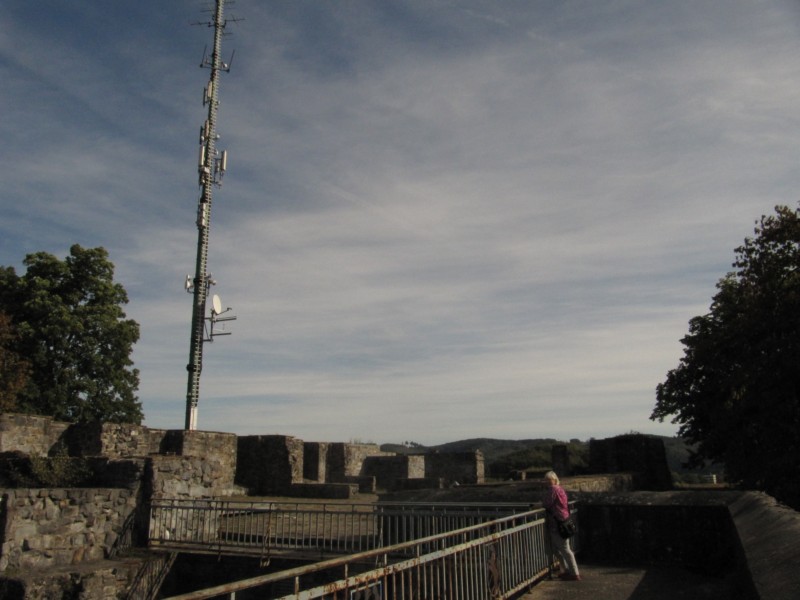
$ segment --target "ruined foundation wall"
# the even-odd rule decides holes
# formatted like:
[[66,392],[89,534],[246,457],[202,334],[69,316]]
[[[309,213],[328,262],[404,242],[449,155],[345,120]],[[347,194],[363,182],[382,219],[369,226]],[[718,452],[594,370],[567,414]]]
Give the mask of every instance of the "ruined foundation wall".
[[289,494],[292,485],[303,483],[303,441],[290,436],[268,435],[264,436],[240,436],[237,441],[238,455],[236,469],[235,483],[247,489],[249,494],[254,495]]
[[136,492],[128,489],[4,489],[0,523],[4,523],[0,553],[0,572],[9,569],[28,570],[74,564],[107,557],[123,531],[123,525],[136,508]]
[[326,479],[328,450],[329,444],[317,442],[303,442],[303,476],[305,480],[313,482],[325,483]]
[[13,413],[1,413],[0,418],[0,453],[7,452],[17,452],[33,456],[46,456],[50,450],[59,440],[71,424],[56,421],[51,417]]
[[590,440],[590,448],[589,468],[592,473],[608,473],[631,472],[637,475],[637,487],[642,490],[663,491],[672,489],[672,481],[663,440],[639,434],[631,434],[600,440]]
[[233,434],[197,431],[168,430],[162,441],[162,447],[166,446],[168,454],[148,457],[148,488],[154,498],[208,498],[229,495],[240,492],[234,482],[237,464],[237,437]]
[[424,456],[425,460],[424,477],[443,480],[445,485],[457,482],[461,484],[479,484],[485,482],[484,465],[484,456],[479,450],[475,452],[440,453],[427,454]]
[[159,430],[150,430],[146,427],[140,425],[92,422],[92,423],[70,425],[65,435],[65,439],[71,456],[102,456],[112,459],[139,457],[143,457],[159,451],[161,437],[153,434]]
[[346,481],[348,477],[352,477],[372,474],[363,472],[364,461],[369,457],[382,456],[395,456],[391,453],[382,452],[377,444],[362,444],[330,443],[328,452],[326,480],[333,483]]
[[375,477],[377,488],[384,489],[396,489],[398,480],[413,479],[423,479],[425,475],[425,455],[396,455],[394,456],[369,456],[363,462],[363,475]]

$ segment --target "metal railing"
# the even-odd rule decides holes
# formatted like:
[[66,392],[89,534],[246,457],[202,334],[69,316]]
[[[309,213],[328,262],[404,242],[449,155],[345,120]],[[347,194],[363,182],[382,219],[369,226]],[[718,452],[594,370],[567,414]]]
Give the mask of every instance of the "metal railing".
[[127,600],[152,600],[157,597],[161,586],[177,557],[177,552],[172,552],[168,553],[161,553],[152,555],[142,563],[128,591]]
[[168,500],[153,501],[150,512],[149,541],[150,547],[188,551],[254,555],[266,558],[274,554],[353,554],[451,531],[528,510],[524,504],[412,504],[406,503],[346,504],[302,502],[290,503],[214,500]]
[[[509,598],[548,575],[553,563],[544,511],[537,509],[444,533],[316,563],[312,565],[264,575],[171,597],[166,600],[199,600],[259,587],[261,597],[285,600],[345,599],[352,600],[390,599],[394,600],[431,599],[477,600]],[[286,593],[287,586],[292,592]]]

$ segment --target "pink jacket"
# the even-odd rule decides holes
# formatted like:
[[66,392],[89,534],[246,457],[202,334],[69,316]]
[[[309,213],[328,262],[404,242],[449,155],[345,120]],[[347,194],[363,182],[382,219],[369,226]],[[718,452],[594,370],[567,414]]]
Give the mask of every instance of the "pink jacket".
[[560,485],[552,485],[545,491],[542,500],[543,507],[547,509],[557,520],[566,520],[569,516],[568,500],[566,493]]

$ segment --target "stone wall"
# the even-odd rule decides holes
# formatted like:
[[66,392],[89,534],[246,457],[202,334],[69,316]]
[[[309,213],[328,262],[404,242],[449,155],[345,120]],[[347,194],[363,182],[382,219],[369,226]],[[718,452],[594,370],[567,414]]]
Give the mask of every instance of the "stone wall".
[[193,457],[173,456],[153,456],[146,459],[147,465],[145,487],[150,493],[153,499],[171,498],[188,499],[211,498],[230,495],[241,492],[233,483],[233,472],[229,466],[222,462]]
[[631,434],[600,440],[590,440],[590,447],[589,468],[592,473],[608,473],[629,472],[637,474],[637,489],[655,491],[672,490],[672,480],[663,443],[660,439],[638,434]]
[[76,424],[70,425],[65,435],[70,455],[75,456],[102,456],[112,459],[136,457],[142,457],[159,452],[160,444],[165,432],[161,430],[150,430],[146,427],[140,425],[92,422],[94,423]]
[[324,483],[326,479],[328,450],[329,444],[317,442],[304,442],[303,447],[303,476],[306,481]]
[[50,417],[12,413],[1,413],[0,418],[0,453],[9,452],[16,452],[34,456],[46,456],[51,449],[60,439],[70,424],[55,421]]
[[619,564],[661,564],[690,565],[707,573],[722,573],[736,563],[736,535],[727,508],[726,496],[722,494],[701,495],[678,492],[634,492],[623,494],[578,495],[581,555],[587,560],[603,561]]
[[4,489],[2,513],[2,543],[0,555],[0,571],[11,569],[28,570],[75,564],[107,557],[117,541],[127,520],[136,510],[136,492],[126,489]]
[[235,480],[236,484],[246,488],[251,495],[279,495],[290,494],[292,485],[303,483],[303,452],[304,446],[303,441],[290,436],[267,435],[263,436],[240,436],[237,441],[238,454]]
[[579,496],[578,509],[581,560],[627,565],[674,564],[715,576],[729,578],[738,593],[737,598],[767,600],[778,598],[800,598],[800,571],[796,568],[800,557],[800,513],[780,504],[771,497],[759,492],[691,491],[669,492],[636,492],[624,494],[593,494]]
[[56,599],[93,600],[97,599],[108,600],[128,598],[128,591],[142,561],[138,559],[130,559],[123,563],[117,563],[100,566],[95,564],[91,570],[76,566],[17,573],[14,577],[0,580],[0,597],[4,600],[52,600]]
[[466,484],[480,484],[485,482],[484,469],[484,456],[479,450],[475,452],[441,453],[425,454],[425,464],[424,477],[443,480],[445,486],[453,483]]
[[757,597],[762,600],[771,600],[781,598],[800,598],[800,571],[797,567],[800,562],[800,513],[779,503],[773,498],[763,493],[749,492],[736,497],[728,506],[742,550],[744,564]]
[[371,476],[375,478],[377,487],[381,489],[395,489],[397,480],[412,479],[424,479],[426,455],[403,455],[385,456],[368,456],[363,460],[362,472],[363,476]]
[[551,448],[551,460],[552,470],[557,473],[561,477],[567,476],[571,474],[571,467],[569,459],[568,446],[564,444],[554,444]]
[[364,461],[369,457],[382,456],[393,456],[393,454],[382,452],[377,444],[362,444],[330,443],[328,450],[328,455],[326,479],[329,482],[339,482],[344,481],[349,477],[370,474],[363,472]]

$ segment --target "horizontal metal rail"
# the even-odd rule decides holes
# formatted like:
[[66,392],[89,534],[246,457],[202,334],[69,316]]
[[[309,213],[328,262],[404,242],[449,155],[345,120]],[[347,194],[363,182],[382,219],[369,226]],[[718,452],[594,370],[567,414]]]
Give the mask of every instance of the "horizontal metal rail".
[[186,551],[253,555],[265,558],[275,554],[295,553],[305,555],[352,554],[447,532],[492,520],[500,516],[527,511],[528,507],[521,504],[411,504],[407,503],[347,504],[300,502],[291,503],[217,500],[168,500],[153,501],[150,512],[149,541],[151,547]]
[[[537,509],[444,533],[275,573],[268,574],[172,597],[166,600],[200,600],[258,587],[262,597],[284,600],[332,600],[344,598],[352,600],[442,598],[457,600],[507,599],[547,575],[553,564],[544,512]],[[286,594],[287,585],[293,592]]]

